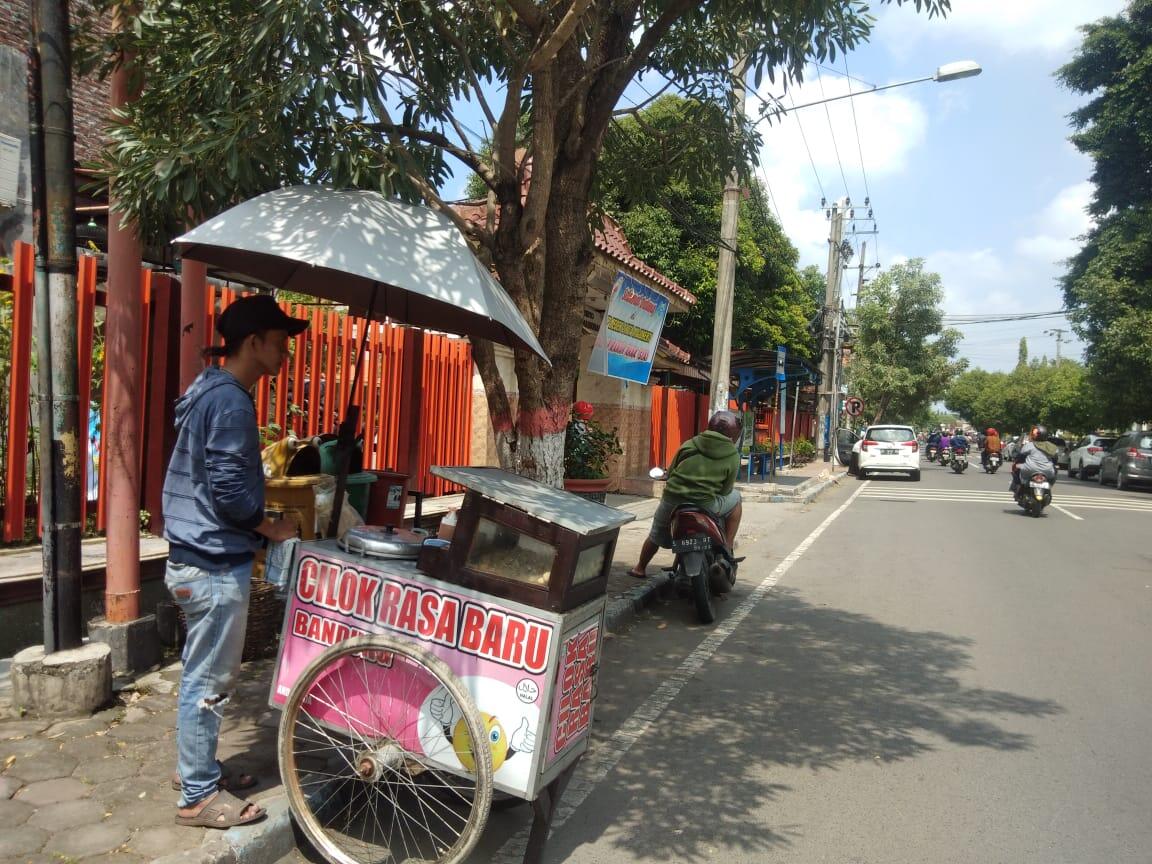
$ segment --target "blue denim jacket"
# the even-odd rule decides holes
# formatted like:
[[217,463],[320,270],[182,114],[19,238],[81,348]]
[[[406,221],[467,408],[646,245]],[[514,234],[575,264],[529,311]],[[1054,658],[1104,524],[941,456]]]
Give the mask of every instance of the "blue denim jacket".
[[204,369],[176,404],[177,441],[166,474],[162,499],[165,538],[170,542],[169,560],[210,569],[250,562],[262,539],[253,531],[264,519],[264,484],[257,419],[252,398],[231,373],[215,366]]

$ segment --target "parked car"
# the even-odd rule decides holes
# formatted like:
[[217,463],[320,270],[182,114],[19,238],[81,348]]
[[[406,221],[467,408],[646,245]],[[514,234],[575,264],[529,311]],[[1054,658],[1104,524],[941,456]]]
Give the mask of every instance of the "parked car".
[[1082,437],[1075,445],[1070,454],[1068,473],[1071,478],[1079,477],[1086,480],[1098,473],[1101,460],[1103,453],[1116,442],[1116,438],[1090,434]]
[[1110,448],[1102,454],[1098,477],[1100,484],[1114,482],[1118,489],[1124,489],[1133,484],[1152,484],[1152,433],[1144,431],[1128,432],[1118,438]]
[[857,452],[857,477],[865,480],[869,475],[894,474],[908,475],[914,481],[920,481],[920,446],[913,427],[901,425],[875,425],[867,428],[862,438],[852,448]]
[[1065,469],[1069,467],[1070,453],[1071,448],[1066,440],[1058,436],[1052,435],[1047,439],[1058,448],[1056,460],[1056,466],[1058,470],[1062,468]]
[[858,460],[860,436],[852,430],[847,428],[837,428],[835,436],[835,451],[837,459],[842,465],[847,465],[849,474],[855,474],[858,467]]

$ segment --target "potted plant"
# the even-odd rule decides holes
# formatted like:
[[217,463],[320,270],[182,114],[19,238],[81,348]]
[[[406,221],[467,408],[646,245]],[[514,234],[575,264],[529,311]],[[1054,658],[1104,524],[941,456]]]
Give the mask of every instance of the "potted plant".
[[593,417],[593,407],[589,402],[579,401],[574,404],[566,430],[564,457],[565,472],[564,489],[601,501],[610,482],[609,467],[611,458],[624,452],[615,431],[605,430]]

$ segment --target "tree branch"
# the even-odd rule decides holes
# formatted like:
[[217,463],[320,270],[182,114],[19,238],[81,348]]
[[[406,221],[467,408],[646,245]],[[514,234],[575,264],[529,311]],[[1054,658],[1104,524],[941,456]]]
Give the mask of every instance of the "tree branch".
[[424,129],[387,123],[370,123],[362,125],[366,128],[381,132],[391,137],[396,135],[430,144],[440,148],[454,156],[472,170],[476,172],[487,185],[491,186],[497,181],[493,172],[473,150],[462,148],[454,144],[442,133]]
[[506,0],[508,5],[519,19],[523,21],[534,35],[539,35],[543,25],[543,15],[531,0]]
[[586,12],[594,0],[574,0],[562,19],[543,44],[534,50],[529,58],[526,69],[529,74],[535,74],[553,61],[558,51],[570,38]]
[[469,57],[465,45],[456,33],[449,27],[444,26],[439,16],[434,16],[434,26],[437,32],[456,49],[462,60],[480,106],[490,126],[494,129],[496,125],[496,119],[485,97],[477,75]]

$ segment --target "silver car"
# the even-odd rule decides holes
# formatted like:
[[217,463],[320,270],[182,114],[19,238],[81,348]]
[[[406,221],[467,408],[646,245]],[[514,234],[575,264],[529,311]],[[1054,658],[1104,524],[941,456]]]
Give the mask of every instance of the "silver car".
[[1091,434],[1081,438],[1074,445],[1069,458],[1068,475],[1073,478],[1078,477],[1085,480],[1098,474],[1103,453],[1116,442],[1116,438]]
[[1098,478],[1101,485],[1113,481],[1118,489],[1124,489],[1133,484],[1152,484],[1152,432],[1138,431],[1124,434],[1102,455]]

